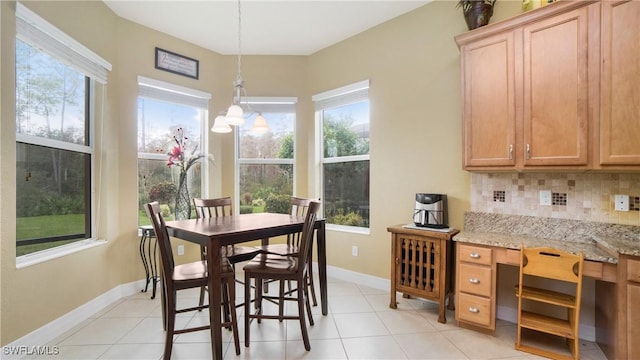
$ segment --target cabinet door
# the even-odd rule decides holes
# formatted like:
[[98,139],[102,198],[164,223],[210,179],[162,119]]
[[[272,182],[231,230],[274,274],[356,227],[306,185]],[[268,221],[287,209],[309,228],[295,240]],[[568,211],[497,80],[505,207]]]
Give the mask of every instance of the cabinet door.
[[523,31],[523,113],[524,166],[555,165],[588,165],[588,151],[589,87],[588,52],[598,50],[590,47],[588,26],[598,26],[598,23],[588,24],[590,5],[524,26]]
[[638,304],[640,301],[640,283],[630,284],[627,287],[627,359],[636,359],[640,358],[640,343],[636,340],[640,338],[640,328],[639,324],[640,320],[640,308]]
[[514,148],[515,144],[515,113],[514,36],[512,32],[492,36],[467,45],[462,48],[463,95],[464,143],[464,164],[465,168],[498,166],[499,167],[515,166]]
[[602,49],[600,128],[600,163],[604,165],[640,165],[640,107],[640,52],[637,48],[640,44],[640,1],[602,1],[601,45]]

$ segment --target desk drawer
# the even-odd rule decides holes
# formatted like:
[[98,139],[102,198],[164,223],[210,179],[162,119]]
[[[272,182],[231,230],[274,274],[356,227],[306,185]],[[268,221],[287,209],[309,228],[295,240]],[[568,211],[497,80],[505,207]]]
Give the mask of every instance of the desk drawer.
[[471,263],[486,265],[491,265],[492,261],[492,249],[483,247],[469,245],[460,243],[459,246],[459,252],[458,254],[460,261]]
[[458,320],[473,323],[487,327],[491,326],[491,301],[489,298],[485,298],[463,293],[459,293],[459,307],[455,310],[459,313]]
[[482,266],[460,263],[459,266],[459,291],[489,297],[491,296],[491,287],[492,273],[491,268]]

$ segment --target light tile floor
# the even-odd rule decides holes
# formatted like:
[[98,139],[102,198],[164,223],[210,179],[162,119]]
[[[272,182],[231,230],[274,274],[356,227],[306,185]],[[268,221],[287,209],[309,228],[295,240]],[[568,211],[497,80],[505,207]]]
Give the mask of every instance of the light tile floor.
[[[499,320],[495,337],[456,327],[453,311],[448,311],[446,324],[437,323],[438,304],[428,301],[398,297],[398,309],[389,309],[389,292],[379,290],[329,277],[329,315],[321,316],[320,306],[313,307],[315,326],[309,327],[312,351],[306,352],[303,345],[298,321],[293,320],[280,323],[274,320],[265,320],[260,324],[252,323],[250,348],[244,347],[243,308],[238,308],[241,355],[236,357],[230,331],[223,330],[223,351],[225,359],[520,359],[537,359],[537,357],[514,349],[516,325]],[[164,336],[161,323],[160,300],[150,300],[150,292],[137,294],[118,301],[54,340],[50,345],[60,351],[57,356],[47,355],[25,359],[137,359],[162,359]],[[171,359],[211,359],[211,350],[208,331],[176,335]],[[605,358],[597,345],[591,342],[581,341],[580,355],[582,359],[600,360]],[[208,313],[204,311],[193,315],[178,316],[177,327],[208,323]],[[197,303],[199,292],[190,290],[179,293],[179,307]],[[566,348],[565,343],[559,342],[560,349]]]

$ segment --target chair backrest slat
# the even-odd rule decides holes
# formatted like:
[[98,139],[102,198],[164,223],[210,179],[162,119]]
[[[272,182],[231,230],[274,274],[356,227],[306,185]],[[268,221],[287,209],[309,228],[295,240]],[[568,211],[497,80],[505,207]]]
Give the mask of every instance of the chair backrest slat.
[[204,218],[217,217],[232,216],[233,214],[232,201],[231,197],[226,197],[222,198],[210,199],[193,198],[194,205],[196,212],[197,218]]
[[163,217],[159,202],[152,202],[145,205],[145,210],[152,223],[161,255],[162,266],[165,278],[169,277],[170,278],[175,266],[172,249],[164,218]]
[[299,266],[299,271],[303,271],[309,259],[310,252],[313,244],[313,238],[315,222],[317,218],[317,215],[320,203],[315,201],[309,201],[308,207],[303,227],[300,238],[300,245],[299,243],[300,251],[298,256]]
[[[310,199],[296,197],[292,196],[290,200],[290,215],[295,216],[306,216],[310,204],[312,200]],[[300,246],[301,233],[287,234],[287,244],[293,246]]]
[[290,200],[290,214],[296,216],[305,216],[308,210],[309,205],[312,200],[310,199],[301,198],[292,196]]

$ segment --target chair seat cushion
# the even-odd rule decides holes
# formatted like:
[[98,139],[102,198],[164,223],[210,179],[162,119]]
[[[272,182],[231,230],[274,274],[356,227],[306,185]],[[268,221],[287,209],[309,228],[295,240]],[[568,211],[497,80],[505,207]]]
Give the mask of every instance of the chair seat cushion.
[[[173,279],[175,281],[181,281],[202,279],[207,277],[207,265],[206,261],[198,261],[174,266]],[[230,265],[228,261],[222,261],[221,267],[221,274],[234,273],[233,269]]]
[[253,272],[259,272],[266,275],[272,274],[276,275],[295,274],[298,267],[298,257],[292,256],[283,256],[279,255],[262,253],[258,255],[243,267],[243,270]]

